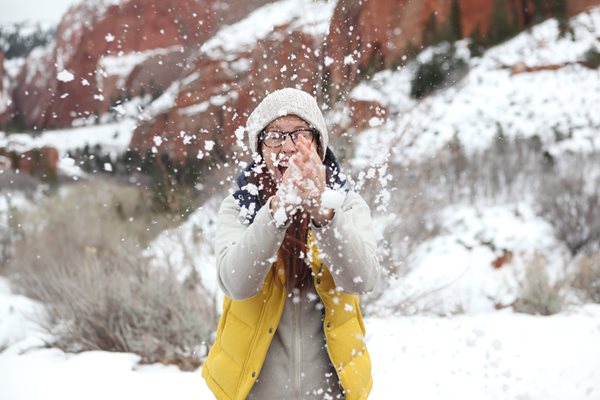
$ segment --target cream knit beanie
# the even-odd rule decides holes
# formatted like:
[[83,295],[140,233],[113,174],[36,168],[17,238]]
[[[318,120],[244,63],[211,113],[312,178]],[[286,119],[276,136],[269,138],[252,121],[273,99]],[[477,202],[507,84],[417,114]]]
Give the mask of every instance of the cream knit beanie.
[[295,115],[303,119],[319,131],[322,150],[321,158],[324,159],[328,143],[328,132],[323,115],[314,97],[304,91],[292,88],[285,88],[273,92],[266,96],[249,116],[246,126],[248,133],[250,147],[255,154],[257,152],[258,144],[258,135],[260,131],[277,118],[287,115]]

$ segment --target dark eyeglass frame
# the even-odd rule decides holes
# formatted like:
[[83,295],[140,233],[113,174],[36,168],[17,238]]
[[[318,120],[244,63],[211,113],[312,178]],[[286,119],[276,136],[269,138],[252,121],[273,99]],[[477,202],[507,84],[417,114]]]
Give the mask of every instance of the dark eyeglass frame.
[[[290,138],[295,146],[298,136],[298,132],[303,131],[307,131],[311,133],[311,137],[310,142],[311,144],[315,139],[316,135],[318,134],[318,130],[314,128],[310,127],[305,128],[300,128],[292,131],[288,131],[272,130],[266,131],[264,130],[260,132],[260,137],[261,141],[266,147],[273,148],[277,148],[282,146],[285,142],[287,136],[291,137]],[[268,133],[278,133],[282,135],[282,139],[281,144],[273,146],[266,143],[265,138]]]

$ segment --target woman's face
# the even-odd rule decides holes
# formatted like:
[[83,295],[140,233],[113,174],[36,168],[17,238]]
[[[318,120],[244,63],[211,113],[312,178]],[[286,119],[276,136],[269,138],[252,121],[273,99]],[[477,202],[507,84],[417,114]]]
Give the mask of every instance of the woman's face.
[[[288,168],[291,157],[298,151],[290,136],[287,135],[282,145],[278,147],[269,147],[262,143],[262,155],[265,160],[266,166],[277,184],[281,182],[283,175]],[[300,117],[293,115],[286,115],[275,120],[268,125],[264,130],[265,133],[272,131],[288,132],[304,128],[309,128],[309,124]],[[311,144],[311,148],[317,151],[317,141],[315,137]]]

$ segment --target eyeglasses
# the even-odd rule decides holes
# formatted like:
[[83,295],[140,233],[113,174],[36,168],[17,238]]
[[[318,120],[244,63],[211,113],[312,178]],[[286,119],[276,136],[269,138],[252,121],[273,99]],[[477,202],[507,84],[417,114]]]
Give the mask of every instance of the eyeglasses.
[[298,136],[302,136],[311,143],[314,139],[315,135],[317,134],[317,130],[313,128],[301,128],[289,132],[283,131],[274,130],[270,131],[261,131],[261,138],[266,147],[274,148],[279,147],[283,145],[285,141],[287,136],[289,136],[294,144],[295,145],[297,144]]

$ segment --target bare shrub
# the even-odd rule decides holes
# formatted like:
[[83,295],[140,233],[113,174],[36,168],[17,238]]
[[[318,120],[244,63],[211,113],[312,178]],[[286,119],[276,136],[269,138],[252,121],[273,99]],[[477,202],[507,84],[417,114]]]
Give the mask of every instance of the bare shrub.
[[10,265],[11,278],[26,294],[47,304],[48,318],[42,325],[57,339],[52,344],[66,351],[100,350],[133,352],[139,354],[143,362],[174,363],[185,369],[198,367],[199,358],[193,353],[201,343],[208,341],[216,323],[216,313],[211,301],[194,288],[179,282],[174,270],[148,267],[151,261],[141,256],[144,245],[168,224],[164,218],[148,212],[150,205],[145,204],[138,188],[102,184],[73,186],[65,193],[61,193],[40,203],[36,211],[28,215],[24,222],[25,234]]
[[9,169],[0,169],[0,269],[0,273],[4,273],[7,267],[9,261],[13,254],[15,245],[22,236],[21,219],[18,205],[25,199],[32,199],[36,193],[40,184],[39,180],[27,174],[19,173]]
[[32,195],[39,187],[42,182],[37,178],[26,173],[23,173],[9,169],[0,169],[0,187],[5,191],[13,191],[20,192],[28,196]]
[[422,243],[440,233],[438,213],[444,204],[444,200],[426,188],[427,184],[426,171],[418,168],[407,168],[402,171],[398,169],[392,171],[393,178],[392,185],[398,188],[398,198],[390,202],[390,209],[394,217],[392,222],[387,225],[384,235],[390,247],[390,273],[401,276],[406,272],[401,269],[407,257]]
[[514,310],[517,312],[535,315],[551,315],[560,312],[563,308],[566,300],[565,291],[567,284],[567,279],[561,278],[553,281],[548,273],[545,260],[539,255],[534,255],[525,265],[524,276],[517,278],[518,288],[517,298],[512,305]]
[[590,156],[580,155],[565,159],[564,165],[555,169],[555,173],[546,175],[538,196],[538,202],[541,214],[554,228],[557,238],[566,243],[573,256],[584,250],[591,251],[597,250],[600,242],[600,195],[598,191],[599,177],[594,178],[594,173],[598,174],[597,154]]
[[7,267],[9,261],[12,257],[14,250],[14,245],[19,238],[21,233],[18,212],[12,202],[12,196],[6,193],[0,194],[0,273],[4,273]]
[[539,185],[538,180],[548,167],[539,142],[539,138],[535,137],[526,139],[520,138],[507,139],[500,125],[497,127],[497,135],[492,145],[484,150],[467,154],[461,142],[457,137],[430,162],[431,182],[435,183],[431,189],[441,191],[450,203],[465,200],[473,203],[488,199],[495,202],[521,200],[524,193],[535,191]]
[[573,287],[579,291],[585,299],[589,300],[595,303],[600,303],[600,253],[593,256],[584,256],[576,264],[577,269],[573,277],[572,283]]

